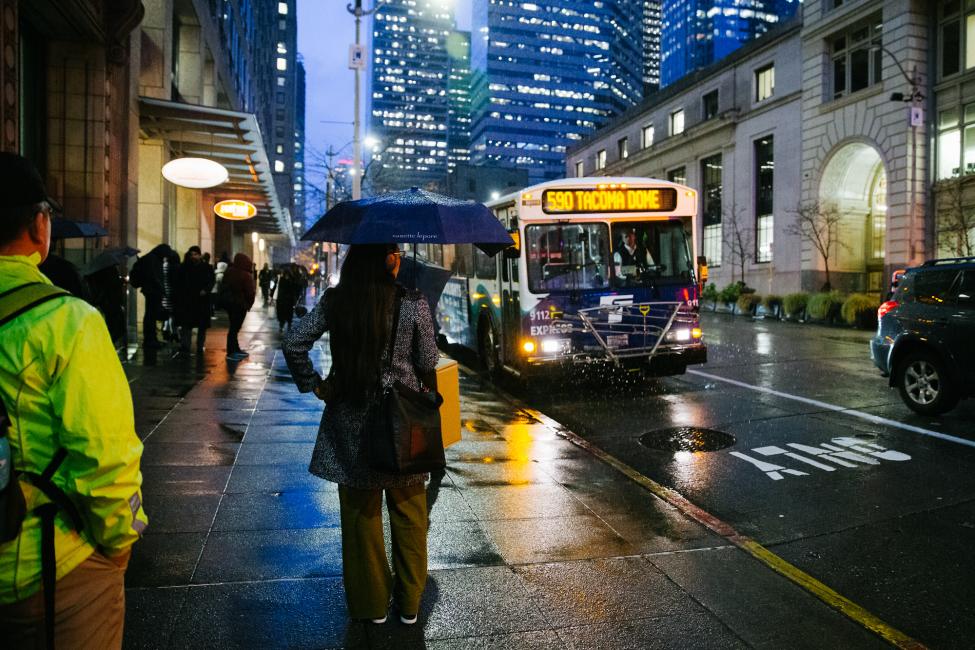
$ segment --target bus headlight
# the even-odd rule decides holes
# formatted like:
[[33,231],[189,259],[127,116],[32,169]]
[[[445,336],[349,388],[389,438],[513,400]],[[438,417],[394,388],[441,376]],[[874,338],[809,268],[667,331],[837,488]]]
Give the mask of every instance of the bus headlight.
[[692,337],[692,333],[691,329],[685,328],[678,329],[673,329],[668,332],[664,340],[675,342],[685,342],[690,341]]
[[571,349],[571,339],[562,339],[546,338],[541,341],[541,351],[546,354],[556,354],[565,352]]
[[527,354],[533,354],[536,350],[536,345],[534,341],[530,339],[525,339],[522,343],[522,351]]
[[703,338],[703,332],[700,327],[696,327],[691,330],[691,335],[693,339],[697,340]]

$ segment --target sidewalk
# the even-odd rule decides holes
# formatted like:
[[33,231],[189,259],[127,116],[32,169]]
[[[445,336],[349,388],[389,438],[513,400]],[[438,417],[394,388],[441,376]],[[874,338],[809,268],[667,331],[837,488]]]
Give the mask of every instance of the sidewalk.
[[277,323],[261,308],[249,313],[240,338],[251,359],[235,365],[224,360],[224,328],[212,328],[204,358],[170,360],[160,353],[158,365],[129,367],[139,434],[144,441],[144,502],[151,521],[146,537],[137,545],[127,577],[126,648],[246,647],[349,648],[591,648],[884,647],[878,639],[530,417],[473,377],[461,374],[463,441],[448,449],[448,472],[441,485],[430,489],[429,579],[417,626],[401,626],[393,617],[382,627],[348,622],[342,585],[338,500],[335,486],[306,472],[323,406],[316,398],[297,393],[278,347]]

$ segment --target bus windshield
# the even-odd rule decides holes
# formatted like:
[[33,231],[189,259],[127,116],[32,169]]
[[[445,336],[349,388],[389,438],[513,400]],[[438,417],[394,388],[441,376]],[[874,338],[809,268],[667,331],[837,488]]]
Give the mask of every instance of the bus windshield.
[[612,226],[613,258],[613,286],[652,286],[661,282],[690,281],[692,277],[692,266],[682,222],[676,221],[640,221],[615,222]]
[[609,232],[605,223],[589,223],[575,224],[557,223],[555,224],[533,225],[526,228],[526,249],[529,286],[533,293],[543,293],[552,291],[598,289],[606,287],[608,282]]

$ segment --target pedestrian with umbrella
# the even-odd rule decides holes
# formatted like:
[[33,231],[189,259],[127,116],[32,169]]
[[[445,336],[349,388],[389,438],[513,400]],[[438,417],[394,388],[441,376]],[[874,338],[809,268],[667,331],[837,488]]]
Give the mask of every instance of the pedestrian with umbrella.
[[[418,394],[437,392],[436,366],[439,358],[430,306],[420,292],[407,290],[395,282],[402,262],[398,241],[453,243],[479,241],[495,252],[514,242],[485,207],[415,190],[340,204],[328,212],[303,238],[350,244],[337,287],[327,290],[318,304],[287,333],[282,346],[287,363],[300,392],[312,392],[326,403],[309,470],[314,475],[339,484],[344,582],[350,617],[384,624],[391,597],[403,624],[415,624],[427,576],[427,541],[428,519],[424,472],[400,473],[377,469],[366,444],[385,434],[369,416],[376,400],[395,385]],[[316,372],[309,356],[312,347],[327,330],[333,364],[325,380]],[[382,509],[384,493],[390,520],[393,566],[387,563],[384,543]]]
[[99,309],[103,315],[113,342],[117,347],[124,341],[127,332],[125,315],[126,307],[126,294],[125,281],[119,269],[127,263],[127,258],[135,255],[140,251],[127,247],[107,249],[94,258],[85,270],[85,281],[88,287],[91,303]]

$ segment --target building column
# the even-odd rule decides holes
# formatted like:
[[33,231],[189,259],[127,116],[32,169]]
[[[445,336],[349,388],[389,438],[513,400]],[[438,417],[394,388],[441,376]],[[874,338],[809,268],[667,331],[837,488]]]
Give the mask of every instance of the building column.
[[200,25],[180,24],[173,27],[178,30],[178,43],[179,51],[173,54],[178,58],[178,75],[175,81],[177,89],[183,101],[192,104],[203,104],[205,81],[205,55]]

